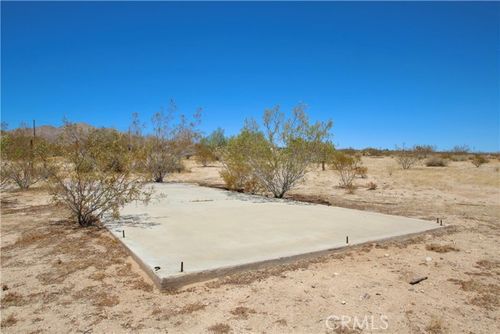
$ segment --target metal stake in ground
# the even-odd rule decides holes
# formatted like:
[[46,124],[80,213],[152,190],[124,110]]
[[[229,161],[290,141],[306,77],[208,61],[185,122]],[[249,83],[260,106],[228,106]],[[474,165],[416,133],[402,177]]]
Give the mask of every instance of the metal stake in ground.
[[349,244],[349,238],[350,237],[346,236],[346,244]]
[[183,272],[183,263],[181,260],[181,265],[180,272]]
[[122,235],[124,239],[125,237],[125,230],[122,230]]

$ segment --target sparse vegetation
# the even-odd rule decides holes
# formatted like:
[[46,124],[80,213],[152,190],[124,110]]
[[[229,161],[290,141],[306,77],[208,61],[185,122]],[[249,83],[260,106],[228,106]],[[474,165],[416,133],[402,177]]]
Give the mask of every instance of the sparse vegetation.
[[232,310],[231,309],[231,314],[239,318],[243,319],[247,319],[250,314],[252,314],[256,313],[256,311],[250,308],[242,306],[239,306]]
[[361,161],[359,157],[353,156],[348,155],[342,152],[338,151],[334,155],[331,161],[332,168],[337,171],[340,177],[340,187],[348,189],[353,189],[353,182],[361,167]]
[[471,160],[471,162],[474,166],[478,168],[482,165],[489,162],[484,156],[480,155],[474,155]]
[[396,160],[403,170],[407,170],[413,167],[420,159],[420,157],[416,152],[414,148],[408,149],[403,145],[403,147],[398,149],[397,150],[396,156]]
[[196,143],[199,138],[199,134],[197,130],[201,117],[201,108],[193,116],[193,120],[188,122],[184,115],[180,115],[178,124],[172,124],[177,108],[175,103],[171,100],[168,110],[167,115],[161,110],[153,115],[151,119],[153,134],[144,141],[144,151],[145,161],[142,166],[144,171],[151,177],[154,182],[163,182],[168,173],[183,170],[182,158],[192,156],[195,152]]
[[377,184],[374,182],[370,181],[367,186],[368,190],[376,190],[377,188]]
[[435,252],[440,253],[454,252],[458,252],[460,250],[452,245],[448,245],[450,244],[442,245],[433,243],[431,244],[426,245],[426,250]]
[[36,138],[29,134],[29,130],[24,127],[8,132],[2,131],[0,146],[1,156],[1,160],[0,177],[2,188],[9,184],[13,184],[22,189],[27,189],[42,180],[46,177],[44,161],[47,155],[47,147],[43,138]]
[[229,333],[231,329],[229,325],[221,323],[216,323],[218,324],[213,325],[208,328],[208,330],[210,333],[219,334],[225,334]]
[[18,320],[15,316],[15,315],[11,313],[11,314],[4,318],[2,313],[2,315],[1,328],[8,327],[12,326],[18,322]]
[[434,156],[429,158],[428,158],[425,163],[426,166],[429,167],[445,167],[448,165],[448,161],[440,157]]

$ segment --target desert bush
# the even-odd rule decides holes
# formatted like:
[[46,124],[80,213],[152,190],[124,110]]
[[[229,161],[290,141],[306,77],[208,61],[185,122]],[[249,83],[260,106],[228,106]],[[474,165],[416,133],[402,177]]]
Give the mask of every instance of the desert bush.
[[325,122],[310,123],[306,114],[304,105],[299,105],[293,109],[292,117],[286,119],[284,114],[277,107],[265,111],[263,119],[264,130],[261,130],[255,121],[248,122],[242,132],[237,137],[238,142],[242,140],[241,135],[250,137],[250,141],[244,145],[241,152],[233,155],[237,160],[235,165],[231,156],[225,154],[224,169],[221,176],[232,176],[236,173],[230,169],[234,166],[243,167],[244,173],[248,173],[243,180],[255,180],[260,188],[277,198],[281,198],[303,178],[309,164],[313,162],[318,150],[318,146],[327,138],[332,125],[331,121]]
[[440,157],[434,156],[435,157],[431,157],[426,160],[425,165],[428,167],[445,167],[448,165],[448,161]]
[[207,142],[204,137],[199,143],[195,145],[195,153],[196,161],[202,165],[204,167],[208,166],[209,163],[217,160],[217,158],[215,154],[213,149],[209,146]]
[[22,128],[7,132],[2,131],[1,142],[1,158],[0,183],[4,188],[9,184],[14,184],[21,189],[27,189],[31,186],[42,180],[46,177],[44,165],[44,160],[47,156],[47,146],[45,141],[41,138],[36,138],[29,135],[29,130]]
[[348,155],[342,152],[336,152],[334,156],[331,161],[332,168],[337,171],[340,177],[340,182],[339,186],[346,189],[352,186],[357,173],[358,168],[361,167],[361,160],[357,157]]
[[209,147],[212,152],[212,153],[217,161],[220,160],[221,156],[222,153],[224,148],[227,144],[228,139],[226,138],[224,134],[224,130],[222,128],[218,128],[215,130],[209,135],[205,138],[207,146]]
[[405,170],[409,169],[415,165],[420,159],[419,155],[416,153],[414,148],[406,149],[403,144],[403,147],[397,149],[396,158],[396,160],[401,167],[401,168]]
[[357,166],[355,170],[356,176],[360,177],[361,178],[366,178],[367,176],[368,168],[364,166]]
[[424,159],[426,158],[435,151],[435,147],[431,145],[415,145],[413,149],[416,156],[420,159]]
[[374,148],[369,147],[362,150],[362,155],[365,156],[379,157],[384,155],[384,153],[382,150]]
[[219,161],[224,148],[227,144],[227,139],[224,135],[224,129],[218,128],[206,137],[202,138],[196,146],[196,151],[197,161],[204,166],[207,166],[210,162]]
[[371,181],[372,182],[369,182],[367,186],[368,188],[368,190],[375,190],[377,189],[377,185],[376,183]]
[[72,216],[80,226],[96,225],[105,214],[110,213],[117,217],[119,208],[123,205],[134,200],[148,200],[151,192],[145,188],[141,180],[131,175],[130,168],[133,156],[128,149],[125,136],[115,130],[90,130],[87,134],[83,134],[74,124],[66,123],[64,127],[64,133],[61,139],[64,143],[64,154],[66,162],[53,167],[49,171],[49,186],[54,201],[63,205],[68,208]]
[[329,141],[325,141],[327,142],[322,142],[318,144],[316,153],[315,154],[315,161],[320,164],[321,164],[322,171],[326,171],[326,165],[331,159],[335,151],[335,149],[334,144]]
[[455,146],[454,146],[451,152],[455,154],[464,155],[468,154],[470,150],[470,149],[468,145],[457,145]]
[[168,173],[178,172],[184,169],[182,161],[183,157],[189,157],[195,153],[196,144],[199,138],[199,133],[196,129],[200,122],[201,114],[200,109],[194,114],[192,120],[188,122],[184,115],[180,114],[178,123],[174,124],[175,115],[177,108],[172,100],[166,114],[161,110],[153,115],[151,119],[153,133],[144,139],[142,145],[139,149],[144,157],[140,166],[142,171],[148,175],[155,182],[163,182]]
[[481,165],[489,162],[490,161],[483,156],[479,155],[474,155],[471,160],[471,163],[476,167],[480,167]]
[[253,174],[251,165],[248,160],[247,152],[251,152],[253,143],[265,140],[261,134],[244,128],[237,136],[230,138],[222,153],[221,160],[223,167],[220,174],[226,185],[229,189],[254,193],[260,190],[259,182]]

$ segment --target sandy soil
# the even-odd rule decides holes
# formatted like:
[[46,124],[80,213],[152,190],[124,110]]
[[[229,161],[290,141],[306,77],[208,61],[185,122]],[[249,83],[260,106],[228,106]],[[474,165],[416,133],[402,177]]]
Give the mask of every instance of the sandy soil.
[[[301,185],[290,196],[335,205],[434,220],[439,217],[452,227],[441,233],[422,235],[409,241],[365,246],[303,262],[235,275],[191,286],[181,291],[160,293],[105,229],[80,229],[66,219],[66,211],[50,204],[49,197],[42,188],[23,192],[6,192],[2,194],[1,220],[1,329],[3,333],[130,332],[295,333],[500,333],[499,311],[500,301],[500,227],[500,164],[497,160],[477,168],[468,162],[453,162],[446,168],[420,166],[408,171],[398,170],[394,159],[386,158],[363,158],[368,170],[368,178],[355,180],[359,188],[352,195],[337,187],[338,179],[334,171],[311,170]],[[171,176],[170,180],[221,185],[217,166],[202,168],[187,160],[188,172]],[[415,285],[409,285],[411,279],[425,276],[429,278]],[[370,181],[378,184],[377,190],[368,190],[366,186]],[[341,330],[336,319],[343,317],[346,326]],[[354,330],[355,320],[363,329]]]

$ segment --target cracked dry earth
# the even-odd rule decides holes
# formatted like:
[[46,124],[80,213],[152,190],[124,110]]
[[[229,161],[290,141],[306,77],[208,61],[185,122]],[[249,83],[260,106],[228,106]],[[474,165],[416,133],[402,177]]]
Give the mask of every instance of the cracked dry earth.
[[[289,197],[318,201],[329,204],[433,220],[440,216],[449,227],[441,232],[421,235],[411,240],[367,245],[309,260],[230,276],[190,286],[179,291],[159,292],[140,269],[106,230],[97,228],[80,229],[70,222],[64,209],[50,204],[50,197],[42,187],[23,192],[6,190],[1,196],[1,333],[12,333],[250,333],[500,333],[499,317],[500,265],[499,251],[500,219],[500,163],[496,160],[477,169],[468,162],[452,162],[445,168],[417,167],[408,171],[397,170],[393,158],[363,158],[369,177],[355,180],[358,187],[354,195],[336,187],[338,180],[334,172],[311,169],[303,183]],[[190,159],[187,163],[189,172],[172,175],[169,180],[220,185],[219,166],[198,167]],[[420,277],[429,278],[411,286],[408,281]],[[377,183],[377,190],[367,190],[368,181]],[[335,317],[345,319],[343,329]]]

